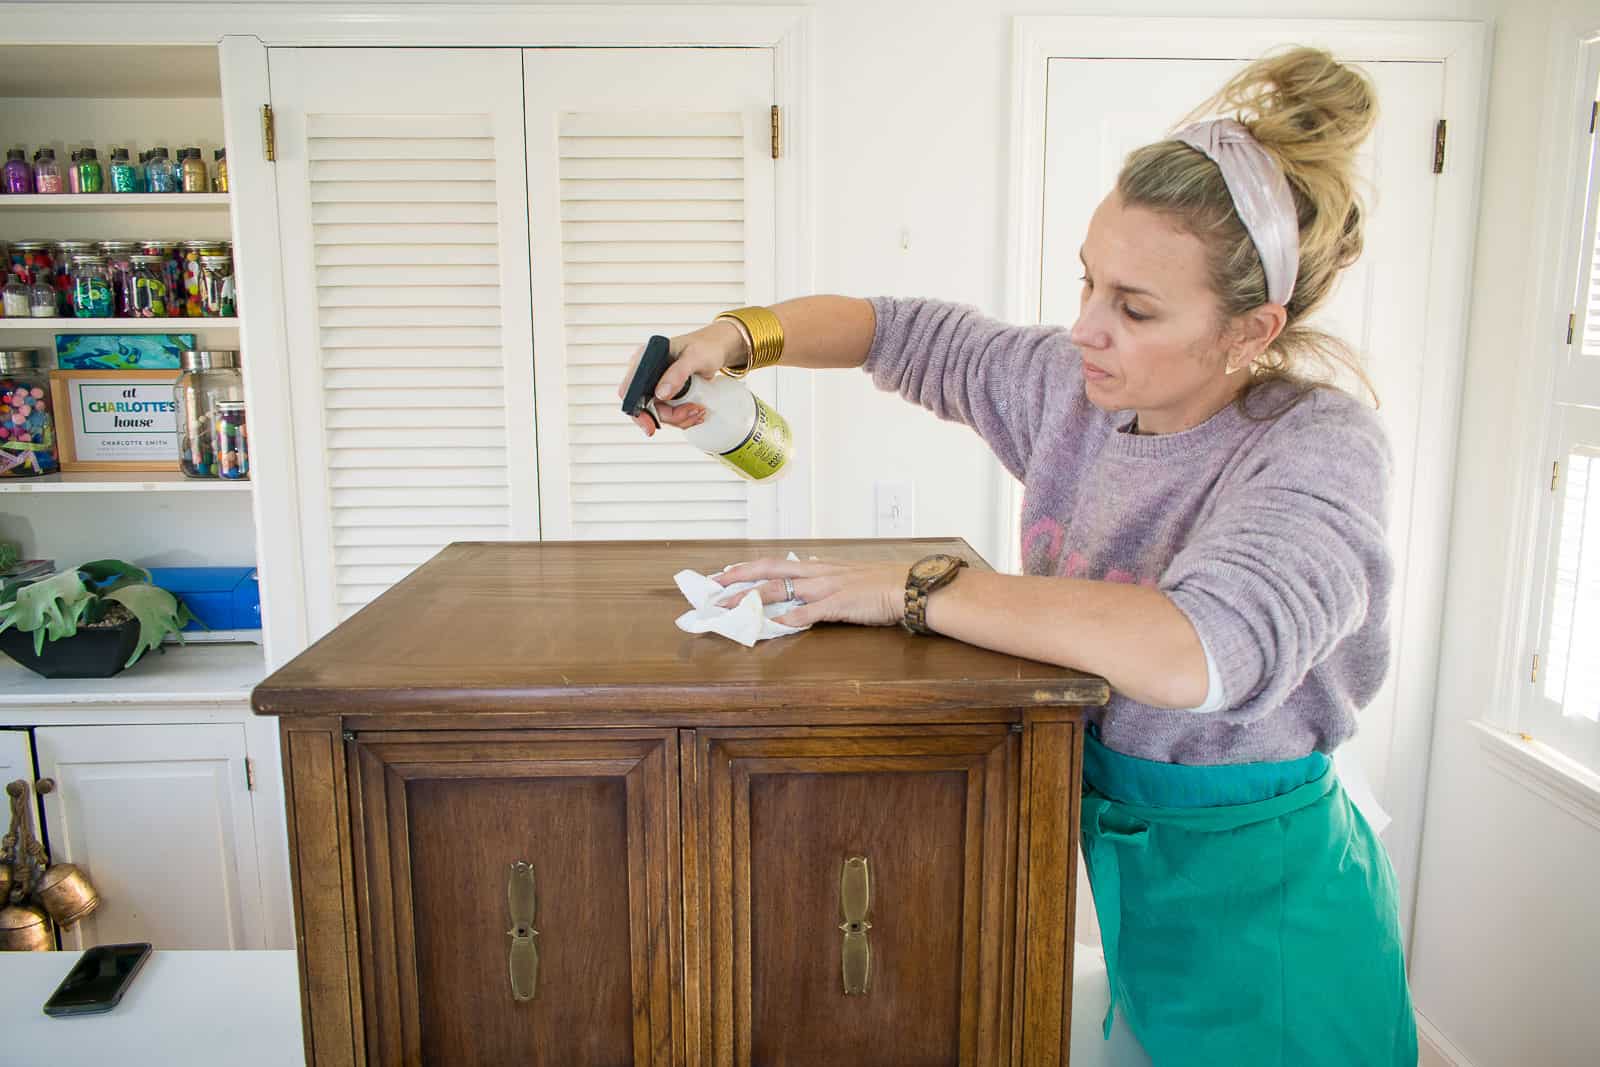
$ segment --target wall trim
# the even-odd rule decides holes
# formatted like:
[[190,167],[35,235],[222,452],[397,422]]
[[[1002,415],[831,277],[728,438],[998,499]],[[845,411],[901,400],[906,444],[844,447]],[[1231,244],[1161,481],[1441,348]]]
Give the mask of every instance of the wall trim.
[[1474,720],[1467,724],[1476,731],[1490,768],[1593,827],[1600,830],[1600,775],[1525,733],[1507,731],[1489,722]]

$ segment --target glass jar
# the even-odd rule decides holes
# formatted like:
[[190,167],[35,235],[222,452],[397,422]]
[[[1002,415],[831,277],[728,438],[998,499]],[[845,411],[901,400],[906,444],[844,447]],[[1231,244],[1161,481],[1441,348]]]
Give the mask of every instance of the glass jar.
[[245,404],[241,401],[222,401],[217,404],[212,422],[213,432],[213,449],[217,477],[228,480],[248,479],[250,469]]
[[184,314],[182,259],[176,242],[166,240],[148,239],[137,242],[141,254],[160,257],[163,261],[161,269],[167,288],[167,317],[178,317]]
[[223,251],[218,241],[184,241],[180,247],[183,275],[184,312],[187,317],[199,317],[204,315],[201,273],[201,261],[203,257],[220,255]]
[[226,255],[202,255],[201,260],[201,282],[202,314],[207,317],[233,317],[235,313],[235,287],[231,257]]
[[110,188],[113,193],[137,193],[137,172],[126,148],[112,148],[110,164]]
[[94,242],[80,241],[62,241],[55,244],[53,283],[58,293],[58,311],[61,316],[74,316],[72,267],[78,256],[98,254],[98,247]]
[[213,191],[221,193],[229,193],[227,162],[224,148],[215,149],[214,156]]
[[70,161],[67,170],[68,192],[72,194],[78,194],[82,192],[81,183],[81,151],[73,150],[70,154]]
[[98,160],[97,151],[93,148],[85,148],[80,150],[78,163],[80,191],[85,194],[97,194],[104,191],[104,176],[101,165]]
[[197,147],[189,147],[182,151],[181,175],[182,191],[186,193],[204,193],[210,191],[210,181],[208,169]]
[[29,287],[15,274],[10,274],[4,286],[0,288],[0,312],[6,318],[31,318]]
[[169,290],[166,275],[166,260],[160,255],[136,254],[131,257],[131,267],[125,283],[127,287],[123,302],[129,316],[137,318],[162,318],[168,315]]
[[137,244],[132,241],[103,241],[98,244],[98,252],[105,256],[108,278],[112,286],[113,300],[113,313],[115,317],[128,317],[128,307],[126,301],[128,290],[128,276],[131,272],[131,256],[137,249]]
[[73,308],[75,316],[81,318],[105,318],[112,317],[114,301],[104,255],[83,255],[76,258],[72,270],[73,294]]
[[147,185],[151,193],[175,193],[181,191],[181,175],[176,162],[169,158],[168,149],[162,145],[151,149],[147,170]]
[[147,169],[149,158],[149,151],[143,151],[139,155],[134,172],[135,190],[138,194],[148,192],[147,183]]
[[65,191],[61,167],[52,148],[41,148],[34,164],[35,186],[38,193],[51,194],[59,194]]
[[3,189],[6,194],[32,194],[35,190],[33,170],[28,163],[25,150],[19,149],[9,149],[7,153],[7,161],[3,168]]
[[[189,350],[182,354],[183,373],[174,385],[174,396],[177,406],[178,436],[180,467],[186,476],[197,478],[218,477],[218,431],[214,424],[221,403],[243,403],[243,386],[237,351],[220,350]],[[230,436],[224,430],[222,436],[225,441],[238,440],[241,449],[244,438],[241,425],[239,434]],[[236,470],[239,463],[237,455],[229,460]],[[230,445],[225,451],[239,451]],[[242,473],[230,477],[244,477]]]
[[54,473],[58,466],[48,373],[39,369],[39,354],[36,349],[0,351],[0,477],[27,477]]
[[40,278],[29,287],[30,318],[53,318],[59,316],[58,295],[52,281]]
[[10,244],[10,271],[21,277],[23,281],[29,284],[41,278],[49,279],[54,273],[54,260],[52,246],[46,241],[18,241]]

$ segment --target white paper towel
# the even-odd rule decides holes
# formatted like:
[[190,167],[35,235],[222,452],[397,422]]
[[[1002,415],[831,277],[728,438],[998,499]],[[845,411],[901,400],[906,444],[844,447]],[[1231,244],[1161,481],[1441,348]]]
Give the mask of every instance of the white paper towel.
[[[795,628],[777,623],[774,619],[800,606],[802,602],[796,599],[763,606],[759,593],[754,589],[760,582],[742,582],[724,586],[708,576],[686,568],[675,575],[674,580],[693,608],[676,619],[678,628],[690,633],[716,633],[752,648],[758,641],[795,634],[808,627]],[[742,592],[747,594],[730,607],[719,607],[716,601]],[[786,558],[797,561],[797,556],[791,552]]]

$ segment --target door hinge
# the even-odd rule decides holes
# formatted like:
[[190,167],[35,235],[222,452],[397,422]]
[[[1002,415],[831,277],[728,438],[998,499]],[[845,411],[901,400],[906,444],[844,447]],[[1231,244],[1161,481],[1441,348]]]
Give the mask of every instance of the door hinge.
[[1569,313],[1569,318],[1567,326],[1566,339],[1566,344],[1570,345],[1573,340],[1575,328],[1575,313]]
[[1437,174],[1442,173],[1444,167],[1447,123],[1444,119],[1437,120],[1434,138],[1434,152],[1432,173]]
[[1559,460],[1555,460],[1552,466],[1552,474],[1550,484],[1550,489],[1553,493],[1556,490],[1559,476]]
[[780,158],[781,142],[781,122],[779,106],[773,105],[770,112],[771,130],[771,157],[776,160]]
[[247,790],[253,790],[254,786],[253,763],[247,756],[244,760],[247,788]]
[[1592,103],[1589,125],[1589,133],[1595,133],[1597,114],[1600,114],[1600,100],[1597,100]]
[[1537,683],[1540,658],[1538,653],[1534,653],[1532,659],[1531,682]]
[[261,107],[263,143],[265,158],[268,162],[275,162],[275,130],[274,115],[272,105],[266,104]]

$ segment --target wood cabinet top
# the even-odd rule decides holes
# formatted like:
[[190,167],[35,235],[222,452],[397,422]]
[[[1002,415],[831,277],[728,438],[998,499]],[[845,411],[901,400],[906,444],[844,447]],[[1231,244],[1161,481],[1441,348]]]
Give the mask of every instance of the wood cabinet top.
[[690,635],[673,624],[688,606],[672,578],[681,569],[715,572],[728,563],[794,551],[803,557],[913,561],[934,551],[961,555],[980,570],[989,566],[961,539],[878,540],[455,543],[258,685],[252,703],[259,714],[380,716],[388,713],[581,712],[600,723],[608,711],[685,722],[734,711],[869,708],[912,712],[964,708],[1043,708],[1105,703],[1110,691],[1100,678],[938,637],[913,637],[898,627],[823,626],[747,648],[715,634]]

